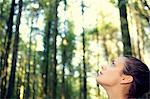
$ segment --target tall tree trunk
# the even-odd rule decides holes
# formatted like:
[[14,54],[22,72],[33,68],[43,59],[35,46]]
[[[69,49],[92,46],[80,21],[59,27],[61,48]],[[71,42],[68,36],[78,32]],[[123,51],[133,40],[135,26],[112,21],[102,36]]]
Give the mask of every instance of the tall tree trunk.
[[[65,96],[69,98],[70,97],[66,96],[65,91],[65,72],[66,58],[66,47],[67,47],[65,43],[65,40],[67,39],[63,38],[62,39],[62,48],[63,46],[62,53],[62,62],[63,66],[62,71],[62,78],[61,91],[61,99],[65,99]],[[65,4],[64,11],[65,13],[64,14],[66,14],[67,1],[65,0],[64,1],[64,6]],[[67,30],[66,29],[66,20],[65,18],[64,25],[64,33],[65,35]],[[64,15],[64,16],[65,16],[66,15]]]
[[102,42],[105,52],[105,58],[108,63],[109,60],[109,53],[106,42],[107,41],[105,36],[104,38],[103,36],[102,41]]
[[48,97],[48,88],[47,90],[48,86],[48,73],[49,67],[48,69],[49,63],[49,44],[50,34],[51,24],[50,17],[46,25],[45,33],[44,46],[45,47],[44,50],[44,59],[45,71],[44,69],[45,75],[44,88],[44,92],[46,97]]
[[[16,98],[19,99],[20,97],[20,92],[21,82],[21,78],[19,76],[15,78],[17,78],[17,79],[16,83],[17,81],[16,88]],[[15,89],[14,88],[14,90],[15,90]]]
[[[5,24],[4,26],[6,20],[4,12],[5,14],[6,12],[4,10],[4,5],[6,4],[6,0],[3,0],[3,1],[0,6],[0,28],[3,28],[1,29],[0,30],[0,34],[1,32],[0,39],[3,39],[7,37],[4,35],[4,30],[3,29],[5,28]],[[1,46],[5,47],[4,46],[5,40],[3,42],[2,40],[0,41],[4,44],[0,45]],[[0,51],[1,51],[1,50],[0,49]]]
[[80,71],[79,78],[80,90],[79,95],[79,99],[82,99],[83,95],[82,94],[82,88],[83,90],[82,85],[82,71],[81,64],[79,64],[79,73]]
[[65,99],[65,76],[64,78],[65,74],[65,66],[63,64],[62,75],[62,79],[61,92],[61,99]]
[[137,33],[137,46],[139,59],[143,60],[144,62],[144,55],[143,57],[144,53],[144,31],[141,25],[140,17],[139,16],[135,16],[136,18],[135,17],[136,21]]
[[132,55],[131,43],[129,31],[128,27],[127,14],[126,6],[127,0],[118,0],[119,8],[120,16],[121,26],[122,36],[123,48],[124,46],[123,50],[123,54],[126,55]]
[[4,67],[2,74],[3,72],[2,76],[3,75],[1,79],[2,79],[1,86],[1,98],[4,98],[5,93],[6,95],[6,90],[7,78],[7,74],[8,60],[10,48],[11,43],[12,33],[13,20],[14,12],[15,4],[15,0],[12,0],[10,12],[8,21],[7,22],[7,27],[6,34],[7,40],[5,40],[5,45],[4,43],[5,49],[4,60],[4,64],[3,69]]
[[3,28],[4,30],[5,27],[4,22],[5,24],[5,22],[4,18],[5,20],[4,15],[4,7],[3,9],[5,2],[6,4],[6,0],[3,0],[3,1],[0,7],[0,28],[2,28],[0,31],[1,35],[0,36],[0,76],[1,74],[0,81],[0,97],[3,97],[1,96],[2,92],[2,88],[1,90],[2,86],[2,80],[4,72],[3,74],[2,71],[4,68],[4,50],[5,52],[4,48],[5,43],[4,45],[5,42],[5,39],[3,38],[6,38],[6,34],[5,36]]
[[33,17],[31,20],[31,29],[29,39],[29,43],[28,56],[28,63],[26,69],[26,77],[27,77],[26,81],[27,79],[26,83],[27,81],[26,86],[25,95],[25,99],[29,99],[31,91],[30,90],[30,74],[31,62],[30,64],[31,60],[31,50],[32,40],[32,36],[33,26],[32,28],[33,22]]
[[83,30],[83,36],[82,34],[83,39],[82,37],[83,41],[82,40],[83,44],[83,76],[84,74],[83,79],[83,98],[86,99],[87,99],[87,86],[86,79],[87,77],[86,72],[86,68],[85,55],[85,37],[84,28]]
[[62,78],[61,91],[61,99],[65,99],[65,58],[66,60],[65,56],[66,58],[65,53],[66,53],[64,49],[62,57],[63,59],[63,63],[62,74]]
[[[34,78],[33,85],[33,98],[31,99],[36,99],[36,49],[34,52],[34,56],[33,67],[34,69],[33,74]],[[36,44],[35,47],[37,47]]]
[[22,3],[23,5],[22,0],[20,0],[19,3],[19,12],[17,17],[16,32],[14,42],[13,51],[12,62],[11,71],[10,75],[8,88],[6,98],[11,98],[13,94],[14,89],[15,79],[16,65],[17,61],[18,51],[19,37],[19,28],[21,16],[22,8]]
[[[82,26],[83,31],[82,35],[82,39],[83,53],[83,99],[87,99],[87,80],[86,82],[87,78],[86,69],[85,54],[85,33],[84,26]],[[81,8],[82,11],[82,16],[84,16],[84,8],[85,6],[83,0],[82,0],[81,5],[82,10]],[[84,20],[83,18],[83,22],[84,24]]]
[[[64,78],[65,74],[65,67],[66,55],[65,46],[63,45],[64,48],[62,54],[62,62],[63,66],[62,71],[62,78],[61,91],[61,99],[65,99],[65,76]],[[62,42],[63,44],[64,39]]]
[[118,43],[120,42],[118,40],[115,45],[116,45],[117,49],[117,56],[119,57],[121,53],[120,48]]
[[53,60],[54,64],[52,66],[52,73],[53,71],[52,82],[53,80],[51,88],[52,90],[51,89],[52,97],[50,97],[56,99],[56,95],[57,83],[57,69],[56,71],[57,63],[57,57],[56,59],[57,55],[57,40],[58,28],[57,30],[58,24],[58,18],[57,14],[58,16],[58,11],[57,11],[59,3],[59,0],[55,0],[55,18],[54,31],[54,55]]

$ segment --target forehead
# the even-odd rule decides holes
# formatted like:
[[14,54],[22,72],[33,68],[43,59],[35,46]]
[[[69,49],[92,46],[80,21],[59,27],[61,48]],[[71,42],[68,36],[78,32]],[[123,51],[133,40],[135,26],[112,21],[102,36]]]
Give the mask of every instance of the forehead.
[[116,66],[118,67],[122,67],[122,69],[125,65],[126,59],[125,57],[119,57],[114,60]]

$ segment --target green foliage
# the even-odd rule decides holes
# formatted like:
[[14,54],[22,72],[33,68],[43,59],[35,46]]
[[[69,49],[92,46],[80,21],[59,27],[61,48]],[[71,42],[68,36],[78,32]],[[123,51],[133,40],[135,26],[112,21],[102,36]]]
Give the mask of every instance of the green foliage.
[[109,2],[115,5],[118,4],[118,0],[109,0]]
[[62,51],[66,51],[67,52],[66,55],[66,59],[68,60],[65,60],[66,64],[71,65],[71,63],[74,53],[73,52],[75,49],[75,34],[73,32],[73,28],[72,23],[68,22],[68,27],[69,25],[68,29],[69,29],[67,33],[65,33],[65,37],[61,38],[63,39],[63,41],[61,45],[61,49]]
[[[52,71],[53,73],[52,67],[54,63],[54,52],[56,51],[57,57],[57,99],[60,99],[61,95],[62,81],[62,67],[65,66],[65,72],[64,76],[65,80],[65,99],[79,99],[83,82],[82,77],[83,79],[83,59],[82,61],[83,55],[82,34],[79,32],[82,32],[82,25],[84,25],[81,21],[80,15],[82,15],[81,10],[81,4],[80,0],[76,2],[73,0],[58,0],[59,2],[58,12],[56,10],[56,0],[23,0],[23,14],[21,20],[19,49],[18,52],[16,72],[15,89],[13,95],[14,98],[25,98],[25,94],[27,83],[27,74],[29,71],[30,77],[30,83],[29,81],[30,89],[30,98],[37,99],[49,98],[51,94]],[[150,12],[146,9],[145,0],[121,0],[122,2],[118,5],[118,0],[101,0],[102,4],[104,3],[104,8],[97,8],[103,6],[99,5],[96,9],[97,4],[93,5],[92,11],[88,10],[92,6],[91,1],[87,0],[83,0],[88,6],[84,11],[85,16],[83,17],[85,22],[90,21],[95,15],[94,11],[98,10],[97,19],[97,25],[93,28],[88,29],[88,26],[84,28],[85,36],[85,55],[87,70],[87,80],[97,68],[102,62],[110,61],[121,54],[123,54],[120,25],[120,21],[118,11],[118,7],[124,4],[128,1],[127,4],[127,9],[130,31],[132,36],[131,40],[132,46],[136,46],[135,40],[142,37],[141,35],[137,37],[136,36],[138,29],[142,31],[143,37],[142,41],[144,45],[144,49],[143,51],[148,53],[150,50],[150,38],[148,29],[149,25],[149,18]],[[0,62],[1,69],[3,60],[2,59],[5,49],[4,45],[5,41],[6,31],[7,27],[6,26],[10,11],[11,0],[1,0],[0,3]],[[88,95],[87,95],[89,99],[93,97],[103,99],[107,98],[103,95],[97,97],[93,95],[97,95],[97,88],[95,83],[93,83],[94,79],[93,78],[92,85],[89,80],[87,86]],[[31,55],[30,64],[31,66],[30,71],[26,70],[29,63],[29,33],[32,33],[31,46]],[[54,38],[56,32],[56,28],[55,21],[58,21],[57,27],[58,31],[57,40],[57,50],[53,50],[55,41]],[[48,72],[48,78],[47,85],[45,85],[45,75],[47,70]],[[86,13],[90,13],[92,16],[87,21],[86,17]],[[44,87],[46,87],[48,92],[47,96],[45,96]],[[17,13],[19,7],[15,6],[15,13]],[[59,13],[58,20],[55,19],[56,13]],[[8,60],[11,65],[12,56]],[[8,77],[10,73],[10,67],[8,67]],[[37,35],[41,35],[42,39],[43,40],[39,39]],[[93,94],[90,93],[90,89],[94,90]],[[10,57],[13,53],[11,48]],[[14,23],[15,26],[16,15],[14,15],[15,18]],[[105,5],[105,3],[109,3],[109,5]],[[43,46],[43,48],[40,49],[40,46]],[[15,29],[13,26],[13,32]],[[49,67],[46,69],[46,65]],[[112,12],[110,15],[109,11]],[[2,74],[2,69],[0,72]],[[92,2],[98,1],[96,0]],[[36,50],[39,48],[40,50]],[[13,43],[13,41],[10,42]],[[149,54],[146,55],[149,56]]]
[[4,54],[4,43],[5,39],[4,41],[6,29],[6,24],[8,19],[10,7],[10,3],[12,2],[6,0],[2,0],[4,1],[0,2],[0,54],[1,52],[0,56],[3,52]]

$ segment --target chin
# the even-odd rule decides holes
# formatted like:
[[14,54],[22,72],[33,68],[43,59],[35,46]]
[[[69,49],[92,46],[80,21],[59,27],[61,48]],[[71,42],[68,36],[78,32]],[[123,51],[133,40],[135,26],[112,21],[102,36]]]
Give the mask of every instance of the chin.
[[98,84],[102,85],[103,84],[100,78],[97,77],[96,80]]
[[101,79],[96,79],[97,83],[103,87],[107,86],[111,86],[111,84],[107,83],[109,82],[104,81]]

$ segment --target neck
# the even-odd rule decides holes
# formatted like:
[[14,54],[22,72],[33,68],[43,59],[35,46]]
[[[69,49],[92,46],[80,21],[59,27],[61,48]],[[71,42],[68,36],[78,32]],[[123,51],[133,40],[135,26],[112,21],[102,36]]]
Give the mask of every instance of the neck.
[[117,88],[117,91],[116,88],[106,88],[106,89],[108,96],[109,99],[127,99],[127,95],[125,94],[123,93],[125,93],[124,90],[120,90],[122,89]]

